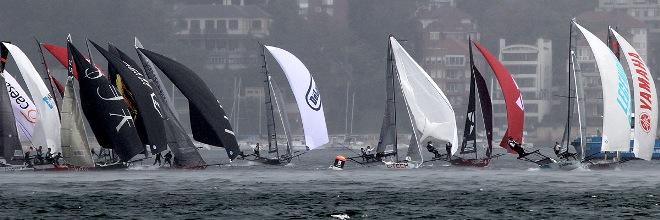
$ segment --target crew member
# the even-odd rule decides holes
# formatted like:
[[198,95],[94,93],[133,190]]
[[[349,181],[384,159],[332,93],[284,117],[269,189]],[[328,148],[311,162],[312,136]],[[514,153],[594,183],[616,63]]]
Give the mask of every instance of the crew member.
[[446,156],[448,161],[451,160],[451,156],[452,146],[451,142],[447,142],[445,148],[446,146]]
[[561,151],[561,147],[558,142],[555,142],[555,145],[553,149],[555,154],[560,158],[562,158]]
[[363,148],[361,148],[361,154],[362,154],[361,156],[363,160],[363,161],[367,161],[368,157],[367,159],[368,155],[365,149]]
[[57,166],[61,165],[60,164],[59,160],[62,158],[61,152],[58,152],[56,156],[53,157],[53,163]]
[[257,142],[254,148],[254,151],[253,156],[254,154],[255,158],[260,158],[260,144],[258,143]]
[[426,147],[429,152],[434,154],[434,158],[439,158],[441,156],[436,148],[432,145],[432,141],[428,141]]
[[172,163],[171,161],[173,156],[169,150],[168,152],[164,157],[165,163],[169,165],[169,167],[172,167]]
[[376,160],[373,154],[373,150],[369,144],[366,149],[366,155],[365,155],[367,162],[370,160],[376,161]]
[[36,160],[38,164],[44,164],[43,151],[43,147],[41,146],[39,146],[36,151]]
[[25,165],[30,166],[32,166],[31,157],[31,152],[33,149],[33,147],[30,147],[30,149],[24,153],[24,157]]
[[52,164],[52,156],[53,158],[52,150],[51,148],[47,148],[47,150],[45,158],[46,162],[50,164],[51,162]]
[[161,164],[161,159],[162,155],[161,152],[159,152],[155,155],[155,159],[153,164],[154,166],[157,162],[159,166],[163,166]]
[[519,154],[518,158],[522,158],[522,157],[526,156],[525,152],[521,145],[514,140],[510,137],[508,141],[508,144],[510,148],[514,151]]

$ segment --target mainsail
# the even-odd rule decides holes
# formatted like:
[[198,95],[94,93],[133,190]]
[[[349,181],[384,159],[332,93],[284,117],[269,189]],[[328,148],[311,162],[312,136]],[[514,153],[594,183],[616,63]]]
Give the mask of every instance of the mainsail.
[[504,136],[500,142],[500,146],[506,149],[511,153],[514,153],[509,147],[507,143],[510,137],[517,143],[522,144],[523,139],[524,117],[524,107],[522,95],[515,81],[509,72],[499,60],[477,42],[473,42],[474,44],[484,57],[493,71],[502,90],[504,97],[507,114],[507,122],[508,126]]
[[[477,153],[476,138],[476,89],[475,76],[472,72],[470,79],[470,85],[468,101],[468,105],[465,117],[466,117],[463,134],[463,139],[461,144],[460,153],[462,154],[473,153]],[[471,69],[473,65],[472,62],[472,56],[470,56]],[[472,146],[467,142],[473,142]],[[471,50],[470,46],[470,55],[472,55]],[[471,70],[474,71],[474,69]]]
[[287,155],[292,155],[292,142],[291,144],[292,139],[291,135],[290,122],[288,118],[288,114],[286,112],[286,102],[283,97],[283,95],[281,91],[275,82],[276,81],[270,80],[271,86],[271,92],[273,95],[275,105],[283,127],[283,131],[286,138],[287,144],[286,151]]
[[61,152],[60,120],[59,116],[59,112],[51,94],[41,77],[28,58],[21,49],[7,42],[3,42],[3,50],[7,49],[14,59],[30,93],[37,109],[37,123],[33,135],[33,142],[35,146],[42,146],[45,148],[50,148],[54,152]]
[[625,71],[615,55],[611,51],[600,39],[575,22],[574,23],[580,30],[585,37],[591,48],[599,70],[603,92],[603,123],[602,144],[601,151],[628,151],[630,144],[630,134],[629,134],[631,109],[630,107],[631,99],[628,81]]
[[67,79],[66,85],[62,99],[60,116],[62,121],[61,129],[62,141],[62,154],[67,162],[68,164],[83,167],[94,167],[94,162],[90,150],[89,144],[85,127],[83,123],[83,117],[78,102],[78,95],[76,94],[75,83],[73,77],[73,56],[68,52]]
[[636,157],[646,160],[651,160],[654,146],[657,129],[658,112],[657,107],[657,96],[654,79],[647,65],[637,51],[618,33],[614,30],[610,29],[616,38],[621,51],[625,56],[633,81],[633,88],[635,104],[634,131],[634,140],[633,151]]
[[175,109],[169,100],[169,96],[162,81],[156,71],[155,65],[139,50],[142,46],[136,37],[135,42],[136,51],[143,65],[145,75],[150,81],[156,96],[160,104],[161,110],[163,114],[167,143],[167,144],[177,160],[177,165],[184,167],[200,167],[206,165],[206,164],[191,139],[187,134],[183,126],[178,119],[175,113]]
[[476,87],[478,92],[482,114],[483,121],[486,135],[487,142],[487,146],[485,154],[487,158],[491,157],[492,151],[492,139],[493,141],[492,133],[493,129],[492,118],[492,107],[491,98],[488,91],[487,84],[484,78],[476,67],[476,66],[472,65],[473,73],[475,77]]
[[137,48],[141,52],[159,68],[174,84],[184,95],[189,100],[190,118],[193,137],[200,142],[215,146],[224,147],[230,159],[232,160],[238,156],[240,151],[235,135],[223,108],[202,79],[197,76],[193,71],[181,64],[171,59],[164,56],[148,50]]
[[128,161],[134,156],[143,152],[144,150],[136,131],[134,122],[124,101],[122,96],[118,93],[116,88],[110,84],[109,80],[87,61],[69,41],[67,45],[72,54],[75,65],[81,74],[79,78],[81,107],[97,139],[101,136],[108,138],[103,142],[99,140],[99,144],[104,147],[113,149],[122,161]]
[[419,135],[419,141],[424,141],[427,137],[450,142],[452,145],[451,153],[453,154],[458,150],[457,137],[457,128],[454,111],[449,101],[445,95],[425,71],[414,60],[397,41],[394,37],[390,37],[390,42],[392,47],[400,84],[410,113],[413,126],[419,133],[414,133],[414,135]]
[[[478,90],[478,96],[480,103],[482,115],[487,141],[487,145],[485,155],[488,159],[492,153],[492,105],[486,82],[474,63],[471,41],[470,39],[469,52],[471,77],[470,82],[470,94],[466,116],[466,121],[464,129],[464,137],[461,146],[461,154],[472,153],[476,153],[477,149],[476,142],[476,98],[475,89]],[[473,144],[470,148],[467,142],[472,141]]]
[[388,146],[392,146],[396,154],[397,143],[396,128],[396,102],[395,98],[396,96],[395,89],[396,81],[394,75],[395,67],[391,44],[388,43],[388,48],[386,78],[386,101],[385,112],[384,112],[382,125],[380,131],[380,135],[378,144],[375,151],[379,154],[383,154]]
[[14,115],[14,118],[21,142],[30,142],[30,144],[25,146],[25,150],[29,150],[29,146],[33,143],[32,139],[37,120],[37,110],[34,104],[30,99],[17,81],[5,70],[2,73],[6,83],[6,89],[9,96]]
[[301,61],[297,57],[285,50],[275,47],[269,46],[265,46],[277,61],[284,72],[292,89],[295,98],[300,112],[304,131],[306,145],[310,150],[321,146],[329,142],[323,108],[321,95],[309,71]]
[[116,54],[110,53],[95,43],[90,41],[94,46],[107,60],[108,64],[112,66],[123,80],[124,84],[131,93],[136,103],[138,112],[135,118],[136,125],[143,144],[149,145],[150,149],[153,154],[163,151],[167,148],[164,128],[163,119],[163,114],[161,110],[161,105],[154,92],[151,84],[148,79],[135,62],[127,55],[112,46]]

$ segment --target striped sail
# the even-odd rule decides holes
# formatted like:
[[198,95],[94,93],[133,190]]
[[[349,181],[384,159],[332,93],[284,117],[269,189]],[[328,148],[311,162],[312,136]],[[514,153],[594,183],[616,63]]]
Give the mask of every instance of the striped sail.
[[582,32],[590,46],[599,70],[603,92],[603,123],[602,144],[601,151],[629,151],[630,137],[629,130],[630,126],[631,104],[631,99],[629,86],[626,74],[621,64],[605,43],[604,43],[596,36],[575,22],[576,27]]
[[31,62],[21,49],[9,43],[3,42],[3,46],[7,49],[14,59],[30,93],[37,109],[37,123],[33,135],[33,142],[35,146],[42,146],[45,148],[50,148],[54,152],[61,152],[60,122],[58,109],[45,83]]
[[633,153],[639,158],[646,160],[651,160],[657,129],[658,112],[657,107],[657,95],[654,80],[648,67],[637,51],[619,34],[615,30],[610,29],[616,38],[622,51],[625,56],[632,77],[635,109],[634,132],[634,138]]

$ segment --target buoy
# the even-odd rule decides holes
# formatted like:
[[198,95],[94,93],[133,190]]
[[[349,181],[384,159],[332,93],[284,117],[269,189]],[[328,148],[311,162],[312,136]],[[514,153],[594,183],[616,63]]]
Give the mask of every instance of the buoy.
[[345,157],[341,155],[337,155],[335,158],[335,160],[333,165],[336,169],[337,168],[343,169],[344,165],[345,165],[346,159]]

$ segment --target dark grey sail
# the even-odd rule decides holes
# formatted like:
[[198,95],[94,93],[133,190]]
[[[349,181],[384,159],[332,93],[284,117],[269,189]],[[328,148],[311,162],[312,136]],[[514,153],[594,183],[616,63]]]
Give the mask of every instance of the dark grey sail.
[[264,97],[266,116],[266,121],[268,138],[268,153],[275,153],[279,159],[279,153],[278,149],[277,136],[275,121],[274,111],[272,99],[271,88],[271,77],[269,74],[265,54],[265,47],[262,46],[262,52],[261,54],[263,62],[262,67],[262,73],[264,74],[263,89],[267,92]]
[[159,68],[177,87],[189,101],[191,127],[194,139],[207,144],[225,148],[230,159],[234,159],[239,155],[240,151],[236,138],[225,112],[219,102],[214,96],[203,80],[196,75],[193,71],[181,64],[171,59],[159,54],[143,49],[137,49],[141,52]]
[[[20,142],[13,112],[10,102],[11,101],[8,94],[4,77],[0,74],[0,98],[0,138],[0,146],[2,155],[8,164],[21,164],[22,160],[16,160],[19,158],[14,158],[15,153],[18,152],[22,155],[22,147]],[[8,50],[3,50],[0,53],[0,73],[4,72],[5,66],[8,56]]]
[[383,154],[388,146],[393,146],[394,152],[396,154],[396,147],[397,142],[396,131],[396,116],[395,83],[395,79],[394,74],[395,68],[391,46],[388,42],[388,47],[386,79],[386,105],[381,128],[379,141],[376,150],[377,154]]
[[144,152],[143,146],[137,133],[133,119],[123,98],[116,89],[105,76],[101,74],[99,70],[92,66],[72,44],[68,42],[67,47],[71,51],[76,68],[81,75],[78,77],[80,89],[79,89],[81,105],[82,109],[95,136],[105,136],[107,143],[99,143],[110,145],[104,147],[113,149],[119,157],[121,161],[126,162],[138,154]]
[[175,109],[169,100],[169,96],[162,81],[156,72],[156,68],[152,62],[141,52],[137,49],[143,47],[136,38],[136,50],[143,65],[145,75],[151,82],[157,98],[161,104],[161,108],[164,120],[167,144],[177,160],[177,164],[182,167],[201,167],[206,165],[205,161],[204,161],[190,137],[187,134],[183,126],[175,115]]
[[153,154],[161,152],[167,148],[167,141],[164,137],[165,133],[160,104],[152,88],[153,87],[136,63],[126,55],[110,44],[110,49],[116,53],[111,53],[98,45],[94,42],[90,41],[94,46],[108,61],[108,65],[113,67],[116,72],[121,78],[128,91],[131,93],[137,108],[137,116],[134,117],[138,134],[143,144],[148,145]]

